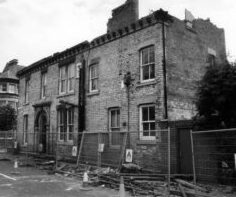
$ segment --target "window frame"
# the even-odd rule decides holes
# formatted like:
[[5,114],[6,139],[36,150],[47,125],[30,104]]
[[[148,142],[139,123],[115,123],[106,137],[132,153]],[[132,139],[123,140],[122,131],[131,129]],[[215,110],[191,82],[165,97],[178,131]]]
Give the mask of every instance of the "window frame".
[[[100,89],[98,87],[99,81],[99,75],[98,70],[99,66],[98,63],[93,63],[95,64],[91,64],[89,67],[89,92],[96,92]],[[92,83],[93,81],[97,81],[97,85],[96,89],[93,90],[92,87]],[[92,68],[95,67],[96,69],[96,77],[95,75],[92,79]]]
[[207,64],[208,62],[210,66],[215,66],[216,64],[216,56],[214,54],[210,54],[209,52],[207,59]]
[[[150,45],[145,47],[139,50],[140,64],[140,79],[141,83],[150,82],[155,80],[155,64],[156,66],[155,58],[156,60],[155,55],[155,47],[154,45]],[[144,50],[148,50],[148,63],[143,64],[143,54]],[[143,69],[144,67],[148,67],[149,68],[149,78],[147,79],[143,79],[144,77]],[[150,55],[150,51],[151,47],[153,49],[154,57],[153,55],[154,60],[153,62],[149,62]],[[154,77],[152,79],[150,76],[151,75],[150,68],[152,65],[154,68],[154,74],[153,72]]]
[[[72,143],[74,139],[74,119],[74,108],[72,107],[68,108],[62,108],[57,111],[58,113],[58,141],[63,142],[65,142]],[[72,122],[69,122],[69,113],[71,113],[71,117]],[[72,126],[72,131],[70,131],[70,129]],[[61,135],[61,133],[62,133],[64,134]],[[62,139],[61,137],[62,136]]]
[[[72,63],[68,65],[67,66],[67,92],[72,93],[70,92],[74,92],[75,82],[75,65],[76,64]],[[72,81],[72,87],[70,90],[70,81]],[[70,72],[71,70],[72,72],[72,73]],[[72,74],[72,76],[69,75]]]
[[28,120],[28,114],[25,114],[23,117],[23,143],[24,145],[28,143],[28,125],[29,121]]
[[[60,68],[59,66],[59,95],[61,95],[69,93],[73,93],[75,89],[75,63],[69,63],[71,64],[61,66]],[[62,69],[66,70],[65,71],[65,75],[62,79]],[[64,87],[65,89],[66,90],[62,91],[62,84],[65,83]],[[72,81],[72,85],[70,88],[70,81]],[[71,77],[70,75],[71,73]]]
[[[8,89],[8,84],[6,82],[2,82],[1,84],[0,82],[0,92],[3,93],[7,93]],[[3,90],[3,88],[5,85],[6,90]]]
[[29,101],[29,85],[30,79],[26,79],[25,82],[25,103],[28,103]]
[[[140,140],[156,140],[157,138],[156,122],[155,105],[156,104],[146,104],[144,105],[140,105],[139,108],[139,128],[140,136]],[[143,115],[142,117],[143,109],[146,108],[151,108],[149,107],[154,107],[154,120],[150,120],[150,119],[146,121],[143,121]],[[154,123],[155,125],[155,130],[150,130],[150,124],[149,127],[149,131],[148,129],[149,135],[150,136],[144,136],[143,133],[144,129],[143,128],[143,123],[150,123],[148,124]],[[153,131],[155,131],[155,136],[152,136],[149,134]],[[149,114],[148,115],[149,117]]]
[[[16,88],[16,84],[12,83],[9,83],[8,88],[8,92],[12,94],[16,94],[17,91],[16,90],[17,86]],[[13,87],[13,91],[11,91],[11,87],[10,89],[11,85]]]
[[47,72],[42,72],[41,75],[41,99],[44,99],[46,97],[46,93],[47,81]]
[[[109,115],[108,114],[109,122],[109,142],[110,146],[115,147],[120,147],[120,144],[113,144],[112,141],[113,143],[112,136],[112,132],[115,131],[115,135],[117,132],[119,136],[120,135],[121,125],[121,111],[119,107],[112,107],[114,108],[110,108],[108,113]],[[116,127],[112,127],[112,112],[117,112],[115,113],[116,115],[115,119],[116,121]],[[119,111],[119,116],[118,115],[117,111],[118,113]],[[118,117],[119,117],[119,121],[118,122]]]
[[[66,94],[67,84],[67,76],[66,78],[67,74],[66,75],[67,71],[66,73],[66,66],[63,66],[59,68],[59,94]],[[62,69],[64,69],[65,71],[65,76],[63,79],[62,76]],[[62,89],[62,85],[64,81],[65,83],[64,88],[65,88],[63,92]]]

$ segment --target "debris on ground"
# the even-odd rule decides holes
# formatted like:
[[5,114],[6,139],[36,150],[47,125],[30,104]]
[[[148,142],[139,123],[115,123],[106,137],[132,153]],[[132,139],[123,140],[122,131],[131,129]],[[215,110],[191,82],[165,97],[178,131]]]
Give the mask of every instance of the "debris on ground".
[[[199,184],[193,184],[191,175],[171,175],[171,183],[169,189],[167,182],[167,174],[163,174],[151,173],[146,171],[136,164],[123,164],[120,170],[109,167],[99,167],[91,166],[87,164],[81,165],[83,164],[78,165],[69,163],[56,161],[51,158],[42,158],[38,157],[28,158],[24,159],[19,158],[19,167],[35,166],[40,169],[45,170],[50,174],[60,175],[66,177],[72,177],[79,180],[83,182],[86,178],[88,187],[81,187],[84,185],[82,184],[80,189],[91,190],[90,186],[91,187],[95,187],[99,186],[119,190],[121,177],[123,177],[123,181],[125,190],[129,192],[133,196],[143,196],[150,197],[163,196],[167,196],[169,190],[171,197],[215,197],[231,197],[236,196],[236,188],[232,186],[211,185],[207,184],[203,185]],[[0,158],[0,161],[5,161],[5,158]],[[89,177],[84,178],[85,174]]]

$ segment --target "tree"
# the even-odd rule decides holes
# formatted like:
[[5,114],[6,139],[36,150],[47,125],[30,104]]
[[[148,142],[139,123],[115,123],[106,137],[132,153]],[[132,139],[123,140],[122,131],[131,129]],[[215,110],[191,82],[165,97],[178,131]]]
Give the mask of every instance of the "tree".
[[0,131],[5,131],[13,129],[16,123],[16,113],[14,107],[13,109],[10,105],[6,105],[4,106],[0,106]]
[[205,74],[200,82],[197,93],[197,100],[196,104],[198,112],[198,114],[195,118],[195,122],[198,127],[205,128],[220,128],[224,127],[228,128],[236,126],[236,67],[228,63],[223,64],[215,66],[208,66]]

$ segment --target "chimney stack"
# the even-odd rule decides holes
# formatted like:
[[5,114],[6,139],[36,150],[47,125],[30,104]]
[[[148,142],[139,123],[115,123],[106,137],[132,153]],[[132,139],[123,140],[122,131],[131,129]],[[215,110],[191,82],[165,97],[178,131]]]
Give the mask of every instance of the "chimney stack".
[[112,32],[125,27],[135,22],[139,19],[139,0],[127,0],[125,3],[118,7],[112,10],[112,18],[109,19],[107,26],[107,32]]

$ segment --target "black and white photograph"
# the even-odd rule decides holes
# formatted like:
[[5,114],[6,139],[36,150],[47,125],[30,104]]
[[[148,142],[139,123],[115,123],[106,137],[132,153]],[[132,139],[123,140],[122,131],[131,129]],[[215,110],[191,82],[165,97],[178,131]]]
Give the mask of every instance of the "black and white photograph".
[[0,197],[236,197],[236,22],[236,2],[232,0],[201,0],[195,1],[183,0],[0,0]]

